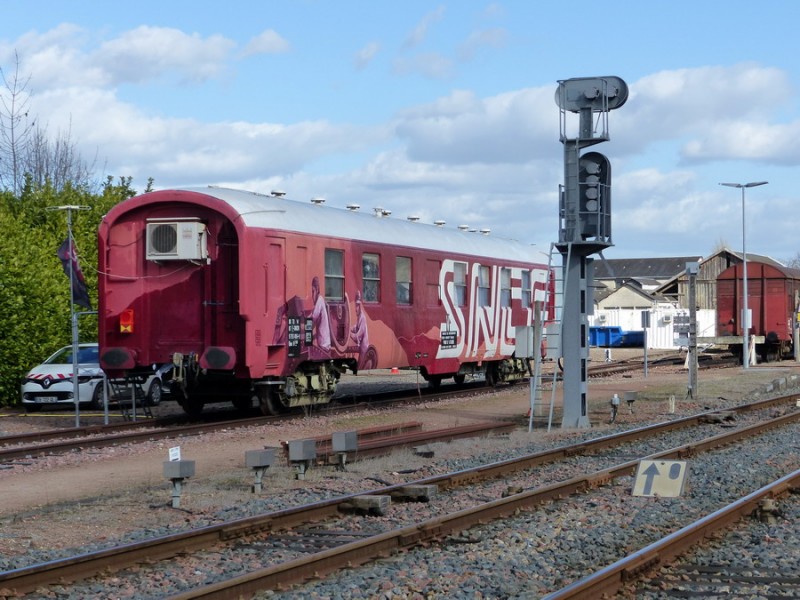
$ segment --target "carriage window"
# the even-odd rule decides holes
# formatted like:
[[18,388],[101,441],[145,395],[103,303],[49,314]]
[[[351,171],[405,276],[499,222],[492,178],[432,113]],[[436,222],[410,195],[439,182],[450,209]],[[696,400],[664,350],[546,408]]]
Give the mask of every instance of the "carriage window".
[[489,306],[490,290],[490,267],[486,266],[479,266],[478,291],[478,306]]
[[502,268],[500,272],[500,285],[501,289],[500,296],[500,303],[501,307],[511,307],[511,270],[507,268]]
[[405,304],[407,305],[412,303],[412,262],[411,258],[405,257],[396,257],[396,299],[398,304]]
[[523,270],[521,274],[521,298],[523,307],[530,307],[532,302],[531,281],[531,275],[529,270]]
[[467,306],[467,287],[466,276],[467,264],[465,263],[456,262],[454,265],[454,280],[456,300],[459,306]]
[[344,252],[339,250],[325,249],[325,297],[329,300],[344,300]]
[[368,254],[366,253],[362,255],[362,294],[364,302],[380,302],[380,257],[376,254]]
[[439,279],[441,268],[441,261],[433,259],[426,260],[425,275],[426,279],[425,294],[425,304],[432,307],[441,305]]

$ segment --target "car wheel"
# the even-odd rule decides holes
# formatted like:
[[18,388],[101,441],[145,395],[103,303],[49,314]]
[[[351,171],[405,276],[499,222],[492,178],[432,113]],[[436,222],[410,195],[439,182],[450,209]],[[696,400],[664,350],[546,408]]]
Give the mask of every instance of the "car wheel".
[[91,400],[89,405],[91,409],[98,410],[103,408],[103,390],[104,384],[103,380],[99,380],[93,391]]
[[146,396],[146,405],[152,407],[157,406],[161,403],[162,393],[161,381],[159,378],[155,378],[150,384]]
[[29,413],[38,412],[42,411],[41,410],[41,405],[35,404],[25,404],[24,406],[24,410]]

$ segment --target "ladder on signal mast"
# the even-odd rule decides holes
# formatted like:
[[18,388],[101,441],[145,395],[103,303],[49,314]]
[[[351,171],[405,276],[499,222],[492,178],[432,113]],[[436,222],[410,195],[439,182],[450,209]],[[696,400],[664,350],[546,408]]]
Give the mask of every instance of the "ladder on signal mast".
[[[529,432],[533,429],[534,419],[547,417],[547,430],[551,431],[555,399],[555,394],[558,378],[560,351],[563,331],[558,299],[564,288],[564,282],[562,278],[565,270],[559,266],[554,269],[554,254],[559,254],[554,243],[551,243],[548,258],[548,279],[545,289],[545,301],[534,301],[534,365],[530,385]],[[543,358],[541,351],[542,343],[545,333],[555,344],[548,343],[548,352],[555,354],[549,402],[545,399],[542,371]],[[553,309],[554,314],[546,313],[551,302],[551,294],[556,294]],[[548,324],[546,332],[544,326],[545,320]]]

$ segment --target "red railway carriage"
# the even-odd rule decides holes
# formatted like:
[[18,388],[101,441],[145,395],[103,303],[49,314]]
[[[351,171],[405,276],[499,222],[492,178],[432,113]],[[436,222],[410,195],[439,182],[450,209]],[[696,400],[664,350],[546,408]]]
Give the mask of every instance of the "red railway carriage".
[[[800,270],[759,262],[747,261],[747,302],[751,315],[751,335],[757,336],[756,352],[764,362],[791,356],[793,352],[793,334],[800,297]],[[743,306],[743,282],[744,264],[731,266],[717,276],[717,336],[743,336],[742,314]],[[742,343],[729,345],[741,355]]]
[[174,393],[187,412],[196,413],[221,392],[238,406],[249,406],[256,400],[265,412],[276,413],[288,407],[328,402],[341,372],[378,368],[411,367],[434,385],[449,377],[461,382],[467,374],[483,372],[489,382],[522,378],[529,368],[526,359],[515,355],[517,333],[533,324],[532,301],[545,299],[549,281],[547,265],[532,262],[533,248],[517,242],[382,216],[291,201],[281,197],[211,187],[160,191],[134,197],[111,209],[99,228],[99,325],[101,366],[112,375],[121,376],[156,369],[171,374]]

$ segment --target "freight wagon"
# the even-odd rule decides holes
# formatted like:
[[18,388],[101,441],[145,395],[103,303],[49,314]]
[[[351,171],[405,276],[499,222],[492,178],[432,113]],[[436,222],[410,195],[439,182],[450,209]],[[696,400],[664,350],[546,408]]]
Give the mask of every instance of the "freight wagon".
[[[792,357],[794,349],[793,343],[800,298],[800,270],[759,262],[747,261],[747,304],[751,314],[750,333],[756,343],[756,353],[762,361],[773,361]],[[721,272],[717,278],[717,335],[728,343],[730,349],[741,357],[743,345],[743,283],[744,264],[732,266]]]

